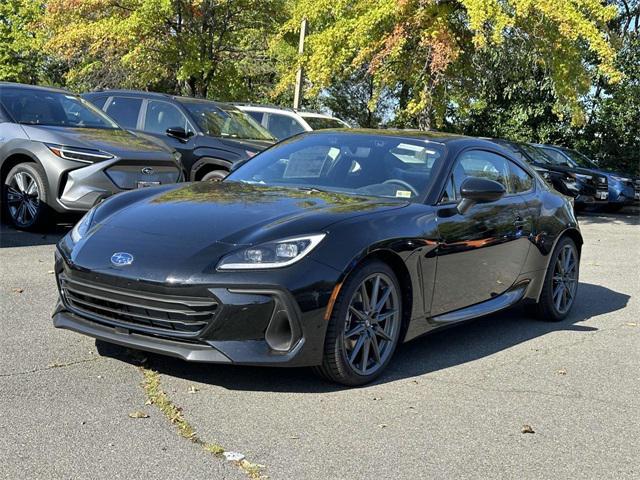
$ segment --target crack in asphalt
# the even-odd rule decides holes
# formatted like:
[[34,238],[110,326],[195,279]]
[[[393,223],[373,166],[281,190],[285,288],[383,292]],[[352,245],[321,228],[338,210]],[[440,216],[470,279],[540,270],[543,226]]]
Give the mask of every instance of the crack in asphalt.
[[[168,419],[170,423],[176,426],[180,435],[184,438],[199,446],[205,451],[212,454],[218,458],[222,458],[226,454],[232,454],[236,452],[227,452],[222,446],[216,443],[206,441],[199,437],[192,425],[184,418],[181,407],[175,405],[162,388],[160,374],[156,371],[146,367],[144,365],[139,367],[143,377],[142,387],[149,404],[153,405]],[[266,466],[249,462],[243,455],[237,460],[226,459],[235,465],[245,474],[252,479],[258,480],[269,478],[262,474]]]
[[4,378],[18,376],[27,375],[44,371],[60,368],[64,368],[76,365],[95,361],[100,360],[100,357],[91,357],[93,358],[84,359],[63,363],[57,363],[50,364],[44,367],[37,367],[33,369],[25,371],[10,373],[0,374],[0,378]]

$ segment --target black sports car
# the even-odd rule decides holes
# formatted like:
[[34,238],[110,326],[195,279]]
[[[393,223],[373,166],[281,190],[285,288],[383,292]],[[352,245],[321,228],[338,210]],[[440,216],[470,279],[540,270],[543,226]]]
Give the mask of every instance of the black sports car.
[[361,130],[348,132],[324,131],[305,134],[286,140],[241,165],[222,182],[206,182],[143,189],[116,195],[89,212],[59,244],[55,268],[61,297],[54,314],[54,324],[113,343],[194,361],[259,365],[310,366],[329,379],[349,385],[363,384],[377,377],[388,364],[398,344],[439,328],[528,301],[545,320],[557,321],[568,315],[576,295],[582,239],[569,199],[555,192],[528,166],[492,142],[444,134]]

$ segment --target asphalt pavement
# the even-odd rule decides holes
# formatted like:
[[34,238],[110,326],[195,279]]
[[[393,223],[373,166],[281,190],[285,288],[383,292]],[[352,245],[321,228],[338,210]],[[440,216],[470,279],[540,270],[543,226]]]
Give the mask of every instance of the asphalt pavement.
[[[50,317],[57,295],[53,270],[54,243],[69,229],[63,225],[46,235],[18,232],[2,224],[0,236],[0,479],[146,478],[239,479],[262,475],[274,479],[558,478],[640,478],[640,414],[640,211],[629,209],[620,214],[587,214],[579,217],[585,239],[577,302],[568,320],[556,324],[537,321],[518,308],[418,339],[401,347],[385,375],[373,385],[356,389],[341,388],[318,379],[307,369],[280,369],[187,364],[178,360],[103,348],[99,354],[93,339],[53,328]],[[158,380],[175,418],[172,424],[158,402],[150,404],[150,391],[143,386],[145,372]],[[230,461],[203,448],[208,445],[244,455],[249,463]],[[194,429],[192,442],[178,433],[184,423]]]

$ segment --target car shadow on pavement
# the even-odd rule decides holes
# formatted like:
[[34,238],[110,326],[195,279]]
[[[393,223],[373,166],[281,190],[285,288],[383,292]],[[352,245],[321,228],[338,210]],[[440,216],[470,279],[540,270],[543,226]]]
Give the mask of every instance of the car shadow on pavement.
[[621,211],[615,213],[605,212],[594,210],[583,211],[578,213],[578,221],[581,225],[592,224],[606,224],[613,225],[617,224],[636,225],[640,225],[640,208],[635,206],[624,207]]
[[[598,330],[597,328],[579,324],[591,318],[622,309],[628,304],[629,296],[598,285],[581,283],[578,298],[571,315],[562,322],[544,322],[531,317],[520,306],[430,334],[400,346],[387,370],[374,384],[386,383],[421,375],[473,361],[496,353],[535,338],[541,337],[555,331],[573,331],[577,335]],[[165,375],[182,378],[190,381],[221,386],[229,390],[252,391],[323,393],[342,390],[349,387],[331,384],[318,378],[307,368],[288,368],[254,367],[189,363],[177,359],[155,355],[142,354],[149,367]],[[107,355],[132,364],[139,364],[141,355],[114,347]]]
[[70,223],[63,223],[50,227],[46,230],[41,232],[29,232],[16,229],[4,223],[0,225],[0,248],[9,248],[35,246],[48,245],[56,244],[69,230],[74,225]]

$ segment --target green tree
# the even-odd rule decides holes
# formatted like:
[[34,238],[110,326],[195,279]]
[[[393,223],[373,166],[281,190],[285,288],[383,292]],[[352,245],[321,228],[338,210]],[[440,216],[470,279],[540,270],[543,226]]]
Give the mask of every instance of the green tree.
[[79,89],[117,87],[151,89],[203,97],[214,97],[224,99],[248,99],[265,96],[274,79],[274,69],[266,53],[270,33],[275,30],[282,16],[281,0],[88,0],[80,2],[76,0],[52,0],[48,3],[43,25],[50,37],[46,45],[48,51],[64,59],[69,65],[68,84]]
[[62,73],[57,63],[42,52],[43,37],[39,33],[38,27],[44,11],[44,3],[39,0],[1,0],[0,5],[0,80],[34,84],[39,82],[50,83],[59,83]]
[[460,109],[471,108],[478,100],[469,76],[485,73],[475,71],[473,61],[477,54],[494,49],[503,49],[505,41],[518,40],[526,41],[535,60],[548,72],[550,84],[557,102],[557,112],[568,111],[576,122],[583,120],[580,99],[589,89],[594,72],[585,66],[584,57],[592,54],[596,59],[595,72],[615,82],[621,77],[615,67],[615,51],[606,38],[606,23],[616,15],[616,6],[603,6],[599,0],[575,0],[564,2],[525,0],[461,0],[454,3],[431,0],[368,0],[334,1],[298,0],[293,4],[291,18],[281,30],[281,42],[288,42],[303,16],[309,20],[311,30],[307,42],[307,53],[301,58],[291,54],[281,56],[279,91],[291,87],[296,66],[300,63],[304,65],[311,88],[309,94],[314,95],[331,86],[335,80],[366,66],[373,77],[376,90],[374,96],[385,90],[398,92],[398,125],[427,127],[444,125],[452,100]]

